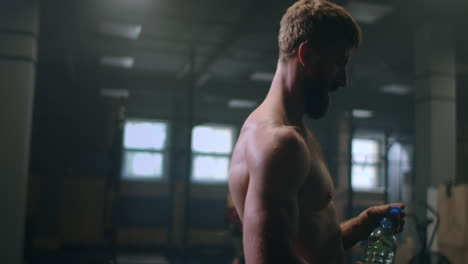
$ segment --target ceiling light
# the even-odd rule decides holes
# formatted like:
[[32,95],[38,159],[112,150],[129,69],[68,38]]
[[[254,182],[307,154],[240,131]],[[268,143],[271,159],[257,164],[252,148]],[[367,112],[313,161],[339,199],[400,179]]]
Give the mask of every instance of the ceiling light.
[[366,24],[372,24],[376,22],[393,11],[393,7],[391,6],[372,3],[362,2],[358,2],[354,1],[349,3],[345,8],[357,21]]
[[99,26],[99,32],[102,34],[120,37],[131,39],[138,39],[142,31],[142,25],[134,24],[123,24],[115,23],[101,22]]
[[228,107],[230,108],[249,109],[254,108],[257,104],[257,102],[252,100],[238,99],[232,99],[228,101]]
[[389,85],[384,85],[380,90],[385,93],[400,95],[405,95],[411,92],[411,88],[409,86],[400,84],[387,84]]
[[120,98],[125,98],[129,97],[129,91],[125,89],[101,89],[100,91],[100,95],[105,97]]
[[373,117],[373,111],[360,109],[353,109],[352,112],[353,117],[355,118],[359,118],[363,119],[365,118],[369,118]]
[[111,66],[118,67],[127,68],[132,68],[134,64],[135,60],[133,57],[124,57],[108,56],[104,56],[100,58],[100,61],[101,65]]
[[274,73],[266,72],[255,72],[251,75],[250,79],[253,81],[259,81],[270,82],[272,81],[274,77]]

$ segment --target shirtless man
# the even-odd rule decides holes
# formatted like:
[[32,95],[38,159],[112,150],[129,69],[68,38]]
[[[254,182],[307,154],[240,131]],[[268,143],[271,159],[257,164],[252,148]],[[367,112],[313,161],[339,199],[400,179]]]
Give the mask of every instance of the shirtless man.
[[[230,170],[229,185],[233,200],[243,224],[243,239],[246,264],[296,263],[323,264],[344,263],[344,250],[367,238],[383,216],[388,215],[390,205],[372,207],[362,212],[359,216],[339,225],[333,199],[333,183],[321,153],[319,144],[311,132],[304,124],[303,119],[305,115],[315,119],[321,118],[326,114],[330,100],[329,93],[347,85],[347,80],[345,68],[352,50],[358,47],[360,40],[360,30],[352,17],[341,7],[323,0],[300,0],[288,9],[281,21],[279,37],[280,54],[275,75],[268,94],[262,104],[252,112],[244,124],[232,157]],[[402,232],[403,224],[404,213],[395,220],[395,232]],[[403,204],[392,204],[403,207]]]

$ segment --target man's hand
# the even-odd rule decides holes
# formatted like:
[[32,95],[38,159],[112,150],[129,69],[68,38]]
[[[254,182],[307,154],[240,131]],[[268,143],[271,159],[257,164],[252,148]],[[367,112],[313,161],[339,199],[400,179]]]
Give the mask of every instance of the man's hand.
[[[392,221],[393,227],[393,231],[395,234],[404,231],[405,216],[406,214],[404,210],[405,205],[401,203],[393,203],[395,204],[390,204],[378,206],[374,206],[367,209],[358,216],[360,227],[356,228],[357,236],[360,240],[366,240],[374,229],[378,227],[382,218],[389,217]],[[389,213],[391,206],[397,206],[401,208],[401,214],[396,216]]]
[[[401,203],[395,203],[391,204],[379,206],[374,206],[367,209],[359,215],[359,216],[341,224],[341,228],[343,240],[343,247],[346,249],[350,248],[358,242],[363,240],[367,240],[369,236],[374,229],[378,227],[380,222],[383,217],[388,217],[392,220],[393,226],[393,232],[398,233],[403,232],[405,220],[404,219],[406,214],[404,210],[405,205]],[[401,208],[401,213],[397,216],[390,216],[390,210],[391,206],[397,206]]]

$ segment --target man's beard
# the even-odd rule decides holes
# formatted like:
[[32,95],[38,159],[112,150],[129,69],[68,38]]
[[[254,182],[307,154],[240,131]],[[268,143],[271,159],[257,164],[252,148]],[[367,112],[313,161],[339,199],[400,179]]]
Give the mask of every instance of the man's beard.
[[325,116],[328,111],[330,103],[330,97],[329,92],[331,88],[332,84],[328,81],[322,80],[306,80],[304,84],[304,89],[305,111],[306,115],[313,119],[319,119]]

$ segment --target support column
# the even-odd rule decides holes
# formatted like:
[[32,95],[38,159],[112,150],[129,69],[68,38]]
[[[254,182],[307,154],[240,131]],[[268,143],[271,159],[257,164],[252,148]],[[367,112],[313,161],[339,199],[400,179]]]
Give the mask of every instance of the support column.
[[[426,23],[419,26],[415,35],[415,71],[416,75],[415,86],[416,90],[415,103],[416,110],[415,133],[415,176],[413,184],[414,190],[413,201],[426,200],[426,194],[429,187],[435,187],[444,182],[455,179],[456,167],[456,92],[455,32],[453,25],[443,25],[439,21],[433,24]],[[420,210],[419,216],[425,215],[425,210]]]
[[337,216],[340,221],[344,221],[352,217],[353,199],[353,194],[350,175],[351,169],[351,145],[353,130],[351,122],[352,117],[350,112],[342,112],[337,115],[335,126],[337,126],[337,139],[336,162],[335,160],[336,168],[336,197],[335,201],[337,210]]
[[0,121],[1,125],[0,134],[0,210],[1,214],[0,221],[0,259],[2,263],[16,264],[23,263],[23,249],[27,183],[29,156],[31,123],[35,74],[39,8],[37,1],[32,0],[28,1],[3,1],[0,5],[0,95],[1,101]]
[[464,23],[460,23],[457,27],[457,52],[458,50],[457,59],[457,173],[456,184],[468,184],[468,109],[468,54],[465,50],[468,45],[468,37],[465,33],[468,26],[468,21],[464,21]]

